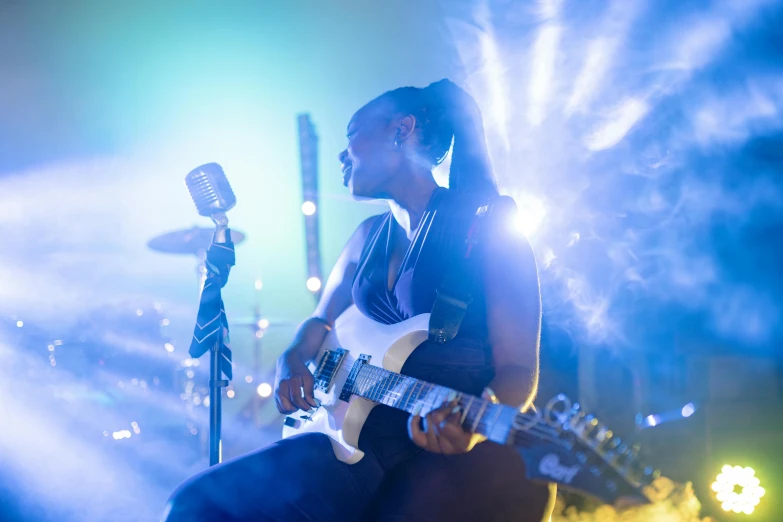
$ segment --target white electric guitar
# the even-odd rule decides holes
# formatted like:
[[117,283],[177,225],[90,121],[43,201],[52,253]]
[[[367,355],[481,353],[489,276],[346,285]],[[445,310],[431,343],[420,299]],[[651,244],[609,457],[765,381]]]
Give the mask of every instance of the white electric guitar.
[[357,463],[363,456],[358,444],[360,432],[371,410],[379,403],[410,412],[418,408],[423,416],[454,396],[462,407],[461,423],[464,429],[481,434],[496,443],[515,446],[525,461],[528,479],[556,482],[562,486],[611,502],[622,496],[648,501],[643,491],[659,473],[640,464],[637,458],[638,447],[629,448],[591,415],[586,415],[563,394],[553,398],[541,412],[524,413],[513,407],[494,403],[440,386],[398,374],[407,358],[428,336],[429,314],[423,314],[397,324],[384,325],[367,318],[353,305],[341,315],[326,338],[311,368],[315,381],[314,394],[321,406],[307,412],[299,411],[285,418],[283,438],[301,433],[316,432],[328,435],[338,459],[349,464]]

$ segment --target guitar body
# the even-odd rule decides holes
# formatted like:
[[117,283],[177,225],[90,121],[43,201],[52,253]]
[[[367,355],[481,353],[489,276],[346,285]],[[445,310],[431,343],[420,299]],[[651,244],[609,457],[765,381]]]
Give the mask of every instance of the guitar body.
[[423,314],[393,325],[382,325],[365,316],[353,305],[341,315],[325,339],[313,364],[309,365],[315,380],[314,395],[321,405],[307,412],[299,411],[285,418],[283,438],[304,433],[321,433],[329,436],[336,458],[349,464],[359,462],[364,455],[358,448],[359,436],[370,412],[378,402],[408,412],[417,411],[424,415],[450,400],[456,400],[463,414],[458,423],[467,431],[485,436],[488,442],[514,446],[524,460],[528,479],[556,483],[568,489],[597,497],[611,503],[624,496],[648,502],[644,488],[650,485],[659,472],[638,460],[638,449],[625,444],[593,416],[582,411],[580,406],[561,394],[554,397],[541,410],[522,412],[516,408],[469,395],[399,373],[409,356],[428,336],[429,314]]
[[[370,412],[377,404],[353,394],[346,401],[339,398],[355,362],[363,358],[368,359],[368,363],[398,374],[411,353],[428,337],[429,314],[422,314],[400,323],[384,325],[365,316],[354,306],[350,306],[336,321],[334,327],[327,336],[315,361],[324,361],[324,357],[341,349],[345,351],[326,389],[317,385],[314,394],[322,406],[310,413],[299,411],[287,417],[283,430],[283,438],[303,433],[315,432],[326,434],[330,439],[337,458],[352,465],[362,459],[363,453],[358,448],[359,435]],[[311,364],[311,371],[316,372],[316,364]]]

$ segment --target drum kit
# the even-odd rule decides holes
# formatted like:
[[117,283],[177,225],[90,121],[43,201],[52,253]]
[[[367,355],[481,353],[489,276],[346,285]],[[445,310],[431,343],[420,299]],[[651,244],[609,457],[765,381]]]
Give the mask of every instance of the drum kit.
[[[206,425],[208,421],[208,362],[182,356],[182,350],[175,350],[169,334],[170,322],[160,305],[131,302],[118,305],[104,306],[87,313],[66,333],[56,340],[48,340],[46,352],[52,372],[48,382],[57,397],[67,396],[96,418],[112,419],[113,424],[92,435],[111,442],[131,439],[184,437],[192,441],[193,447],[202,457],[206,447]],[[262,399],[256,391],[256,387],[271,376],[261,366],[261,341],[267,329],[275,327],[292,327],[293,322],[265,319],[260,312],[260,307],[256,306],[251,317],[230,321],[234,342],[243,335],[252,335],[253,355],[252,369],[237,374],[242,389],[253,390],[235,398],[247,404],[240,410],[246,421],[252,419],[257,428]],[[212,242],[213,228],[193,227],[162,234],[151,239],[146,245],[153,251],[171,255],[190,255],[196,258],[200,293],[206,276],[206,252]],[[234,245],[240,245],[246,238],[245,234],[231,230]],[[27,344],[42,345],[41,340],[31,338]],[[235,389],[229,388],[226,392],[229,398],[235,397]],[[139,437],[142,432],[150,435]]]

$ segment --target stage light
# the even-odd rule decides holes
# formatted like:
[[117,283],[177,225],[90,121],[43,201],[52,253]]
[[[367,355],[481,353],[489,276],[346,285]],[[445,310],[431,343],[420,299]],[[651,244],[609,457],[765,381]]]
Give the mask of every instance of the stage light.
[[315,214],[316,210],[316,206],[313,202],[309,201],[305,201],[302,206],[302,210],[303,214],[307,216],[311,216]]
[[137,309],[136,311],[136,315],[140,317],[141,316],[142,316],[144,312],[143,311],[142,309]]
[[19,320],[21,321],[17,321],[16,325],[18,326],[16,327],[22,328],[24,325],[23,321]]
[[257,291],[259,291],[262,289],[263,285],[263,283],[261,279],[256,279],[254,283],[254,286]]
[[253,379],[254,378],[250,375],[247,375],[245,378],[245,382],[248,383],[252,383]]
[[690,417],[695,411],[695,406],[693,403],[689,403],[682,407],[681,413],[684,418]]
[[524,235],[528,238],[532,238],[539,230],[544,220],[546,214],[546,210],[543,201],[529,193],[520,193],[510,194],[517,204],[518,210],[512,221],[512,227],[515,231]]
[[228,390],[227,393],[227,397],[230,398],[234,398],[235,395],[235,391],[233,390]]
[[272,392],[272,388],[270,384],[266,383],[261,383],[257,388],[257,392],[259,396],[264,397],[268,397],[270,396]]
[[716,494],[716,499],[720,502],[723,510],[738,513],[752,514],[765,492],[764,488],[760,486],[760,481],[755,475],[755,469],[748,467],[724,465],[721,471],[717,476],[711,487]]
[[165,318],[161,320],[161,326],[166,326],[170,325],[170,320],[166,318]]
[[268,328],[270,324],[269,320],[265,319],[261,319],[258,323],[258,327],[262,329],[264,329]]
[[319,278],[315,277],[312,277],[307,280],[306,287],[312,292],[316,292],[320,290],[321,288],[321,282]]
[[172,352],[174,351],[174,347],[172,343],[165,343],[164,346],[167,351],[171,353]]

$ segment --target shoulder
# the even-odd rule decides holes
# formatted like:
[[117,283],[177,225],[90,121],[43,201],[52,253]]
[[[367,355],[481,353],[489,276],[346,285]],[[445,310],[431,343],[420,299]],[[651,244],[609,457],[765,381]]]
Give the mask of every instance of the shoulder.
[[357,228],[356,233],[362,235],[366,238],[372,230],[377,229],[389,216],[391,212],[387,212],[371,216],[362,221]]
[[346,246],[351,258],[358,261],[361,256],[368,239],[376,234],[380,226],[388,219],[390,212],[369,216],[361,222],[351,236]]

